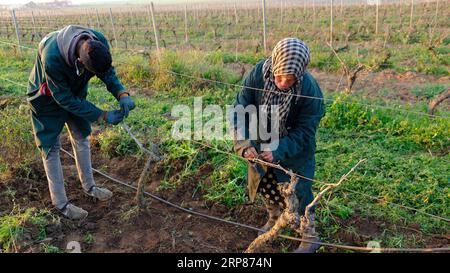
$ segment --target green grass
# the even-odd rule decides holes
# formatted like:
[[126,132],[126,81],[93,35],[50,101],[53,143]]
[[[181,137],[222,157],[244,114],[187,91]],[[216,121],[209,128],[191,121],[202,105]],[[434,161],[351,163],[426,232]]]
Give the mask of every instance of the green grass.
[[86,244],[91,245],[95,243],[95,238],[93,234],[89,233],[87,233],[84,237],[84,241]]
[[234,206],[238,204],[242,204],[246,202],[245,182],[247,166],[244,160],[239,160],[213,150],[209,151],[208,161],[211,163],[214,170],[208,179],[211,184],[201,183],[201,187],[205,192],[204,198],[211,201],[220,202],[230,207]]
[[61,250],[56,246],[51,245],[47,244],[43,244],[42,247],[42,251],[45,253],[61,253]]
[[[33,67],[30,64],[36,54],[34,51],[25,51],[22,56],[20,56],[12,52],[9,47],[0,46],[0,64],[1,62],[0,71],[0,97],[6,95],[13,95],[22,96],[26,94],[26,87],[19,86],[14,83],[19,83],[26,86],[28,78],[29,73]],[[5,79],[9,80],[13,82],[10,82],[3,79]]]
[[450,87],[448,86],[450,85],[436,84],[427,84],[427,85],[420,87],[414,87],[411,91],[414,95],[421,98],[430,99],[440,94]]
[[34,142],[34,138],[31,129],[31,121],[25,105],[21,105],[13,104],[0,111],[0,137],[4,140],[0,142],[0,168],[2,171],[0,174],[0,178],[5,174],[10,172],[13,169],[20,170],[19,173],[29,173],[29,165],[38,158],[38,152]]
[[[0,217],[0,245],[2,245],[2,250],[6,252],[14,252],[20,249],[21,245],[25,240],[39,241],[46,238],[46,232],[45,228],[47,225],[57,223],[59,219],[47,210],[39,210],[33,207],[23,210],[16,206],[9,214]],[[36,229],[32,232],[31,228]]]
[[[433,118],[415,114],[408,111],[427,113],[423,103],[404,105],[399,101],[384,101],[380,98],[369,98],[356,94],[348,96],[326,94],[326,98],[333,98],[334,102],[327,103],[327,113],[318,130],[318,143],[316,177],[319,181],[335,182],[361,158],[369,158],[343,185],[322,201],[317,210],[320,234],[328,241],[338,242],[337,235],[342,229],[349,234],[361,232],[353,226],[342,226],[342,222],[365,218],[385,223],[376,238],[366,237],[367,241],[376,240],[386,247],[424,246],[426,237],[434,233],[443,234],[449,229],[449,224],[387,203],[392,202],[416,208],[425,212],[450,218],[449,145],[450,119]],[[196,194],[203,193],[202,199],[232,207],[247,202],[245,195],[246,163],[233,156],[219,152],[188,141],[174,141],[170,136],[173,120],[168,119],[173,104],[192,104],[192,96],[203,96],[204,103],[232,104],[237,90],[220,84],[203,84],[198,80],[168,74],[164,68],[186,74],[233,83],[239,79],[225,66],[235,57],[222,51],[205,55],[197,51],[179,52],[165,51],[161,57],[163,69],[159,69],[152,54],[130,56],[117,53],[117,60],[132,63],[128,65],[117,64],[117,70],[126,85],[134,90],[137,108],[131,112],[126,122],[146,146],[152,141],[158,142],[167,159],[160,165],[166,175],[158,190],[173,190],[185,183],[193,183]],[[1,120],[2,138],[7,140],[2,145],[6,151],[17,151],[19,147],[33,147],[33,140],[30,133],[27,113],[12,106],[2,110],[6,117]],[[142,157],[141,153],[130,137],[118,126],[103,126],[95,140],[99,143],[102,153],[110,157],[123,156]],[[8,250],[23,231],[21,216],[4,217],[3,245],[8,244]],[[108,102],[118,106],[99,81],[93,81],[88,99],[104,109],[112,109]],[[412,93],[419,97],[429,98],[442,91],[446,84],[431,84],[412,89]],[[27,61],[17,60],[4,52],[1,57],[10,68],[20,71],[32,63],[32,57]],[[230,141],[215,141],[208,144],[232,153]],[[0,85],[5,95],[15,96],[23,94],[1,81]],[[417,226],[422,233],[415,236],[405,235],[400,227]],[[315,54],[317,63],[328,58],[330,53]],[[349,191],[355,191],[381,198],[380,202]],[[29,148],[27,153],[13,155],[19,159],[29,158],[28,153],[34,150]],[[0,170],[4,173],[9,162],[0,160]],[[437,113],[444,116],[449,114],[446,109],[439,109]],[[255,56],[243,62],[254,63],[259,56]],[[374,107],[370,104],[382,104],[390,109]],[[320,188],[320,184],[314,184],[315,193]],[[396,90],[383,90],[384,95]],[[407,111],[397,111],[390,108],[402,109]],[[345,58],[352,59],[350,52]],[[17,77],[27,80],[17,73]],[[14,139],[21,139],[19,144]],[[50,247],[49,251],[57,250]]]

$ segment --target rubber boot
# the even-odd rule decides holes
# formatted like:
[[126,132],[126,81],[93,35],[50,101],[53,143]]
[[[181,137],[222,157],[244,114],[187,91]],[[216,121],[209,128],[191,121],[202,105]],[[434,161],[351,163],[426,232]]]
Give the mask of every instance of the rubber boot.
[[313,213],[309,215],[309,219],[305,219],[305,217],[301,217],[302,233],[302,240],[306,240],[309,242],[301,242],[300,246],[293,252],[296,253],[315,253],[320,247],[319,243],[321,242],[315,230],[315,214]]

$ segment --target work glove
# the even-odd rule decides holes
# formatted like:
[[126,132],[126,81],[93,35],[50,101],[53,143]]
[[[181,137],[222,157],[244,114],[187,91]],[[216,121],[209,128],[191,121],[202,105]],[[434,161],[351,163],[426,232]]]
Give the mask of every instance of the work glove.
[[122,111],[120,110],[113,110],[106,112],[106,113],[104,118],[106,122],[113,125],[117,125],[119,123],[124,119],[124,115]]
[[135,108],[135,104],[131,97],[128,95],[122,95],[120,98],[120,106],[121,110],[123,113],[125,118],[128,117],[129,111],[134,109]]

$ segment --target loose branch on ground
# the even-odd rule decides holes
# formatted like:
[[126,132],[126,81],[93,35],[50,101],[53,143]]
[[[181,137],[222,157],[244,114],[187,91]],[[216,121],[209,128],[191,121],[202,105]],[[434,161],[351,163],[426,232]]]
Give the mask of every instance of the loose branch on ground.
[[428,112],[430,115],[434,115],[435,108],[446,99],[450,98],[450,89],[447,89],[446,91],[440,94],[431,100],[430,101],[428,105]]

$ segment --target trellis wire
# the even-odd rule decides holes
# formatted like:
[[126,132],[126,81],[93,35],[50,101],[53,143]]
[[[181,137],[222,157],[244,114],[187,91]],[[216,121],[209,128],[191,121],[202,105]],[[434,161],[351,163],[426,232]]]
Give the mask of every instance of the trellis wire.
[[[348,189],[348,191],[357,194],[376,200],[381,201],[397,206],[413,211],[421,213],[428,216],[436,219],[445,221],[450,222],[450,219],[432,214],[423,211],[418,209],[388,201],[384,200],[381,198],[373,196],[367,194],[352,190]],[[310,181],[320,183],[318,184],[327,185],[331,183],[321,181],[314,179],[309,178],[298,174],[296,174],[297,177]],[[218,152],[221,152],[235,157],[239,157],[237,155],[215,148]],[[0,77],[0,79],[3,79],[8,81],[9,82],[14,83],[16,82]],[[213,148],[214,148],[203,143],[202,145],[206,147]],[[19,83],[15,83],[17,84],[23,87],[27,86]],[[196,142],[195,140],[191,140],[192,142]],[[200,144],[200,141],[196,143]]]

